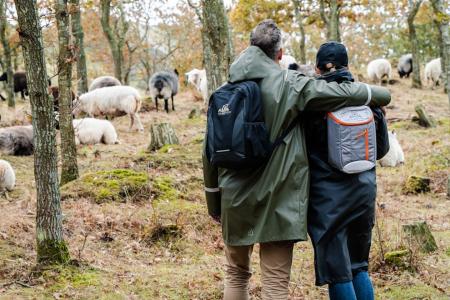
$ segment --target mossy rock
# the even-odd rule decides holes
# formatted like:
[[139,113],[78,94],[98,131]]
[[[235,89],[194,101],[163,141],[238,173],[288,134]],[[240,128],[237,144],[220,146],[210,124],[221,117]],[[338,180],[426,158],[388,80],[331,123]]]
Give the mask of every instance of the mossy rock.
[[431,232],[429,227],[426,222],[420,222],[418,223],[410,224],[402,226],[404,232],[409,240],[409,245],[412,242],[416,243],[416,245],[422,252],[427,253],[435,252],[438,248],[434,237]]
[[406,262],[409,255],[409,250],[395,250],[397,251],[393,251],[385,253],[384,258],[385,263],[391,266],[397,267],[402,269],[406,268],[407,264]]
[[417,176],[409,176],[407,180],[406,180],[402,189],[403,194],[413,194],[426,193],[431,191],[430,186],[430,182],[431,182],[430,178],[421,177]]
[[150,199],[150,188],[148,175],[144,172],[138,172],[127,169],[114,169],[116,170],[102,171],[86,174],[77,180],[69,183],[61,188],[62,200],[69,199],[77,199],[81,197],[94,199],[97,203],[102,203],[108,201],[118,201],[123,202],[129,200],[135,200]]

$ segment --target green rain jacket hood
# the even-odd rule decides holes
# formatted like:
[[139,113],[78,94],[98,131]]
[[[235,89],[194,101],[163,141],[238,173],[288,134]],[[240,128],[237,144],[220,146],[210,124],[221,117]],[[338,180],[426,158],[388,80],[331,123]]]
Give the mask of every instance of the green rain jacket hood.
[[[283,144],[276,148],[267,164],[259,169],[240,171],[214,168],[203,155],[205,188],[209,214],[221,216],[223,238],[226,244],[237,246],[265,242],[289,240],[299,241],[307,238],[306,222],[309,187],[309,171],[303,129],[300,123],[286,137]],[[346,82],[339,84],[308,78],[295,71],[283,69],[256,46],[251,46],[240,54],[231,66],[229,82],[258,79],[263,102],[265,121],[273,142],[300,113],[308,113],[308,110],[323,111],[333,111],[345,106],[365,105],[371,100],[373,105],[387,105],[390,100],[390,94],[386,89],[359,83]]]

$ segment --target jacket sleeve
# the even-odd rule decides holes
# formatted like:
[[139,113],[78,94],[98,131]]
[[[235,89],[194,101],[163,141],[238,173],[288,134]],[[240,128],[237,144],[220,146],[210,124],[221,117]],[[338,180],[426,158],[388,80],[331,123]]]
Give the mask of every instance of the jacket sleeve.
[[374,106],[380,106],[387,105],[390,101],[390,94],[388,90],[382,87],[368,85],[364,83],[344,82],[339,84],[336,82],[332,82],[328,83],[324,80],[318,80],[310,79],[305,85],[299,94],[298,103],[299,110],[324,111],[333,111],[346,106],[357,106],[370,104]]
[[203,171],[204,177],[205,193],[209,215],[216,217],[221,215],[220,190],[218,186],[218,171],[217,167],[212,166],[209,161],[206,154],[206,134],[203,145],[202,162],[203,160]]

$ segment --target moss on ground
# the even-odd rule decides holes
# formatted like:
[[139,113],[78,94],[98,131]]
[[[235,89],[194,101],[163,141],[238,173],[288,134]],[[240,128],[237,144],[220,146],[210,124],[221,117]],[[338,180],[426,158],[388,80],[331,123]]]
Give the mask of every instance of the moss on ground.
[[384,260],[388,265],[400,268],[406,268],[406,264],[405,262],[407,258],[409,255],[409,251],[407,250],[395,250],[397,251],[386,252],[384,256]]
[[91,198],[98,203],[101,203],[107,201],[120,201],[148,199],[150,197],[149,180],[147,173],[143,172],[138,172],[127,169],[114,169],[116,170],[102,171],[86,174],[77,180],[67,184],[61,188],[62,196],[63,200],[72,198],[73,199],[81,197]]
[[155,178],[152,183],[152,193],[154,193],[155,199],[158,200],[169,201],[173,201],[178,199],[179,193],[177,189],[176,189],[174,185],[174,181],[172,177],[165,175]]
[[95,286],[99,286],[101,282],[101,274],[96,270],[92,268],[77,267],[69,265],[64,266],[55,266],[49,269],[43,271],[41,277],[47,282],[48,286],[47,292],[56,292],[66,290],[69,288],[73,288],[77,289],[85,287]]

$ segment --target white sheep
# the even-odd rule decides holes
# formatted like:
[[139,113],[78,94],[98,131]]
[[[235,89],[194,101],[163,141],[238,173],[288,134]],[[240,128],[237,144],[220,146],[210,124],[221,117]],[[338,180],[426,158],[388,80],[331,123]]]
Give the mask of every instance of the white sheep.
[[427,63],[425,67],[425,77],[427,81],[428,86],[429,85],[431,80],[432,85],[432,89],[439,85],[440,81],[440,77],[442,73],[441,64],[441,60],[440,58],[436,58]]
[[131,130],[135,121],[136,121],[138,130],[143,132],[143,127],[139,117],[138,112],[141,106],[141,99],[138,92],[135,88],[128,86],[113,86],[109,87],[103,87],[84,94],[74,101],[74,108],[73,112],[76,116],[81,112],[87,113],[89,117],[102,116],[120,116],[128,114],[130,118],[130,130]]
[[284,55],[283,53],[282,58],[279,62],[280,66],[285,69],[288,69],[289,65],[296,63],[296,61],[294,57],[289,55]]
[[8,162],[4,160],[0,160],[0,193],[5,193],[6,197],[7,196],[6,191],[12,191],[15,185],[15,174],[13,169],[9,162]]
[[393,130],[388,132],[389,142],[389,150],[387,154],[382,158],[379,161],[381,166],[384,167],[395,167],[400,164],[403,164],[405,160],[403,151],[397,139],[396,134]]
[[185,72],[186,81],[196,87],[197,91],[201,94],[205,105],[206,103],[207,105],[208,99],[207,80],[206,71],[205,69],[200,70],[198,69],[194,69],[190,71],[186,73]]
[[0,128],[0,153],[6,155],[13,155],[17,156],[32,155],[34,151],[33,133],[33,129],[31,125],[26,126],[16,126]]
[[104,120],[92,118],[85,118],[81,119],[74,119],[73,124],[75,135],[75,141],[77,145],[82,144],[96,144],[100,143],[109,144],[118,144],[117,134],[115,129],[111,122]]
[[375,83],[379,83],[381,85],[383,77],[387,77],[388,82],[391,77],[391,73],[392,69],[390,62],[388,60],[380,58],[372,61],[368,64],[367,69],[368,79]]
[[121,84],[121,82],[119,80],[112,76],[101,76],[94,79],[89,87],[89,90],[87,91],[91,91],[100,88],[111,86],[120,86]]

